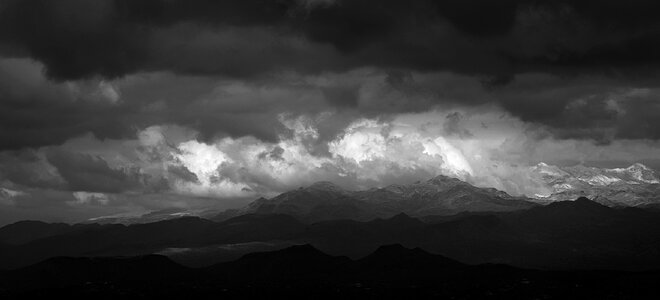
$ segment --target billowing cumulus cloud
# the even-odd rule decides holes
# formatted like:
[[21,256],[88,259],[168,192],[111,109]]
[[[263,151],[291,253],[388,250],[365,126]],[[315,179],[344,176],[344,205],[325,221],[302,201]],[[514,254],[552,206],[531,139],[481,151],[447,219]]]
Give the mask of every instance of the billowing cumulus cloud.
[[[396,114],[388,118],[362,118],[351,122],[329,141],[322,140],[318,129],[335,117],[333,112],[298,116],[283,114],[277,117],[284,128],[278,140],[271,142],[251,137],[221,137],[204,141],[196,130],[173,125],[160,125],[139,129],[134,139],[102,141],[90,135],[71,140],[60,146],[44,147],[24,155],[5,155],[0,162],[2,171],[3,205],[15,212],[47,204],[55,215],[62,214],[70,218],[141,212],[169,207],[188,209],[235,207],[260,196],[270,196],[321,180],[330,180],[350,189],[360,189],[423,180],[441,174],[457,177],[478,186],[498,188],[514,195],[546,194],[548,187],[530,173],[529,166],[541,161],[556,164],[591,164],[616,163],[622,165],[635,161],[660,162],[657,150],[658,143],[651,141],[618,140],[605,144],[589,140],[557,139],[548,134],[548,128],[524,122],[499,108],[481,106],[468,109],[458,108],[417,113]],[[325,144],[326,152],[315,152],[319,144]],[[46,197],[37,201],[34,197]],[[43,173],[36,170],[51,170]]]
[[46,157],[50,165],[54,166],[61,177],[67,184],[68,188],[75,191],[96,192],[119,192],[139,188],[143,183],[142,175],[139,169],[135,168],[113,169],[108,164],[103,158],[93,156],[88,154],[74,153],[58,150],[52,150],[46,153]]

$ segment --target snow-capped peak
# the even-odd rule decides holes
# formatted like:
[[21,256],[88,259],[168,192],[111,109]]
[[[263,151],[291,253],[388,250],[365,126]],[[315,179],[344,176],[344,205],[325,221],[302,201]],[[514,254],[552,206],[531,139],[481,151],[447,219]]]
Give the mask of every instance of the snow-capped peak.
[[649,168],[641,164],[635,164],[628,168],[632,176],[637,180],[643,182],[652,184],[656,184],[660,183],[660,182],[654,172]]
[[656,196],[660,190],[660,179],[652,169],[640,163],[633,164],[628,167],[618,168],[601,168],[581,165],[562,167],[540,163],[530,169],[540,176],[536,177],[541,180],[542,186],[539,191],[551,190],[551,195],[543,198],[544,192],[534,196],[538,199],[545,199],[562,200],[573,199],[577,196],[584,193],[597,197],[609,205],[628,205],[632,206],[649,203],[656,203],[660,199]]
[[619,178],[602,175],[601,176],[600,174],[595,176],[582,179],[581,177],[580,179],[589,183],[589,184],[596,185],[608,185],[617,182],[621,181],[621,179]]
[[660,181],[653,170],[643,164],[639,163],[636,163],[626,168],[621,168],[611,169],[611,171],[618,173],[623,173],[627,174],[635,180],[643,183],[656,184],[660,183]]
[[546,163],[542,162],[540,162],[531,169],[541,174],[552,177],[562,177],[568,174],[556,166],[550,165]]
[[627,168],[626,168],[627,170],[631,171],[642,170],[648,171],[652,170],[643,164],[639,163],[635,163]]

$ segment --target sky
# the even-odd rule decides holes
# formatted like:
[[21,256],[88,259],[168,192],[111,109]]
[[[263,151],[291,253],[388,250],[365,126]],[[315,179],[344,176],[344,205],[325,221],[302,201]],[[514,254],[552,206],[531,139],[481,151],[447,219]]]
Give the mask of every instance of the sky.
[[237,208],[259,197],[268,197],[318,181],[332,181],[347,189],[362,189],[425,180],[441,174],[459,178],[477,186],[497,188],[513,195],[533,195],[544,187],[529,177],[529,167],[539,163],[623,167],[638,162],[660,169],[660,35],[659,2],[647,0],[555,0],[407,0],[0,0],[0,225],[23,219],[75,222],[99,216],[136,214],[172,207],[191,210]]

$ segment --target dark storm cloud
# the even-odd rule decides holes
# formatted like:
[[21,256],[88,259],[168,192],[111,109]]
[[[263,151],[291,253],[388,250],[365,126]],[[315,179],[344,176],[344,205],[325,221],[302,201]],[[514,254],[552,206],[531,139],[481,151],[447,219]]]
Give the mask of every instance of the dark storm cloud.
[[342,107],[356,107],[358,104],[358,98],[359,98],[357,86],[350,86],[348,87],[335,87],[327,88],[323,89],[324,98],[331,104],[335,106]]
[[[65,0],[59,1],[33,0],[3,0],[0,10],[0,36],[6,48],[17,49],[46,64],[49,77],[71,79],[98,75],[113,77],[142,70],[171,70],[188,73],[248,76],[279,69],[293,69],[306,72],[359,67],[367,65],[425,70],[442,70],[500,76],[521,71],[548,70],[627,68],[658,63],[660,44],[655,30],[660,24],[653,12],[660,6],[654,1],[596,1],[468,0],[366,1],[225,0],[221,1],[192,0]],[[278,40],[256,46],[259,51],[252,51],[251,43],[239,42],[268,35],[279,36]],[[293,46],[295,36],[311,42]],[[206,30],[224,33],[216,36],[199,34]],[[179,26],[192,26],[197,34],[187,32]],[[582,39],[579,43],[565,42],[573,37]],[[574,24],[580,28],[564,28],[561,24]],[[322,45],[331,45],[336,51],[327,50]],[[323,58],[317,54],[325,50]],[[238,30],[241,40],[234,35]]]
[[168,166],[167,170],[168,174],[172,175],[179,179],[189,182],[195,183],[199,183],[199,179],[196,174],[192,172],[184,166]]
[[138,169],[112,169],[103,158],[81,153],[70,152],[62,150],[51,150],[46,155],[48,162],[55,167],[60,175],[67,182],[69,190],[76,191],[112,193],[116,193],[137,188],[143,186],[143,177]]
[[113,77],[150,67],[151,58],[149,39],[156,29],[187,21],[205,23],[209,22],[227,25],[272,25],[285,16],[286,3],[280,4],[275,1],[213,1],[103,0],[67,0],[59,1],[35,0],[7,0],[2,3],[0,36],[8,43],[23,49],[29,56],[44,62],[51,77],[65,79],[79,78],[97,74],[109,77]]
[[632,96],[619,103],[621,111],[619,125],[615,134],[615,138],[640,139],[649,138],[656,139],[660,139],[660,131],[657,129],[660,128],[660,91],[655,91],[646,95],[638,96]]
[[38,64],[23,60],[13,59],[0,59],[0,149],[13,149],[62,143],[68,138],[91,131],[101,138],[122,136],[132,129],[122,126],[121,119],[122,108],[111,103],[113,99],[99,93],[98,83],[58,84],[47,81],[41,74],[41,70]]
[[28,150],[24,151],[5,151],[0,154],[0,179],[7,180],[12,183],[24,186],[49,189],[62,189],[66,187],[66,183],[62,179],[57,173],[50,170],[48,165],[35,151]]
[[[377,117],[383,114],[427,110],[437,103],[430,96],[472,106],[494,101],[525,121],[550,125],[560,137],[592,138],[603,142],[616,138],[659,138],[654,126],[655,104],[652,95],[633,103],[643,103],[652,111],[621,105],[628,114],[616,114],[607,104],[607,86],[586,82],[584,87],[554,87],[519,84],[520,74],[548,73],[564,79],[590,74],[651,85],[660,59],[660,22],[655,13],[660,6],[656,1],[445,0],[383,1],[355,0],[220,0],[0,0],[0,56],[34,59],[48,77],[35,80],[35,67],[0,65],[0,150],[57,144],[88,131],[101,139],[130,137],[139,128],[155,124],[178,124],[199,130],[201,139],[208,140],[223,135],[238,136],[251,135],[266,141],[276,141],[283,132],[277,113],[315,114],[324,109],[337,109],[343,116],[318,124],[321,141],[327,141],[358,117]],[[313,86],[319,94],[310,98],[311,92],[259,93],[252,95],[216,94],[213,99],[204,99],[220,78],[237,78],[253,84],[248,89],[274,91],[271,74],[282,71],[314,76],[331,72],[346,72],[365,66],[388,72],[382,88],[399,96],[375,95],[373,102],[363,100],[366,88],[358,82]],[[93,101],[95,96],[68,88],[143,72],[173,72],[188,84],[141,86],[143,90],[127,88],[123,102]],[[411,73],[437,72],[478,77],[481,87],[443,82],[416,82]],[[422,86],[429,87],[429,97],[408,97]],[[585,97],[594,97],[584,107],[571,104]],[[311,146],[323,154],[324,147]],[[288,83],[289,89],[302,83]]]
[[[555,76],[529,74],[516,77],[508,86],[499,88],[493,92],[495,100],[507,110],[525,121],[547,125],[553,135],[558,138],[591,139],[598,143],[607,144],[616,139],[660,139],[660,133],[657,129],[660,124],[660,91],[654,82],[646,80],[637,81],[613,79],[604,77],[594,78],[569,79]],[[636,86],[649,86],[652,88],[632,88]]]

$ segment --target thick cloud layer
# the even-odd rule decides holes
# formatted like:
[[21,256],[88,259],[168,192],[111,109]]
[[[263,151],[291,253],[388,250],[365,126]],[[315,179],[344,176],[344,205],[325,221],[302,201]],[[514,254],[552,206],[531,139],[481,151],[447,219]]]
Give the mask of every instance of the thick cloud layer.
[[[288,110],[299,113],[299,105],[266,93],[266,89],[298,90],[296,95],[283,95],[303,101],[319,99],[326,105],[338,109],[357,108],[356,117],[374,114],[373,108],[401,112],[426,109],[441,101],[471,105],[489,101],[497,103],[524,120],[554,127],[560,136],[586,138],[607,142],[617,138],[658,138],[656,96],[659,39],[655,29],[660,25],[654,13],[658,5],[655,1],[546,1],[512,0],[494,2],[483,0],[459,1],[396,1],[224,0],[220,1],[100,0],[4,0],[0,2],[0,55],[7,57],[0,62],[0,90],[2,110],[2,148],[9,149],[53,144],[90,131],[100,138],[130,137],[135,126],[143,127],[164,122],[192,125],[208,136],[226,134],[237,137],[251,135],[273,142],[279,134],[270,129],[279,125],[273,115]],[[352,78],[342,81],[341,77],[363,67],[388,73],[386,84],[402,92],[403,102],[365,105],[362,93],[372,78]],[[139,81],[135,74],[172,74],[179,74],[144,84],[141,91],[128,92],[122,104],[117,102],[122,96],[113,82]],[[217,118],[218,111],[197,105],[198,96],[232,98],[233,107]],[[221,93],[217,78],[242,84],[249,102],[243,105],[241,95],[207,94],[214,89]],[[431,104],[409,100],[413,88],[429,94]],[[634,101],[618,100],[631,97],[627,89],[652,89]],[[338,74],[324,82],[305,82],[310,76],[324,80],[328,73]],[[622,111],[630,111],[626,116],[614,112],[612,102]],[[315,103],[304,103],[304,108],[319,110]],[[100,98],[108,101],[79,101]],[[266,130],[255,123],[269,124]],[[637,112],[635,107],[651,107]],[[281,111],[271,113],[274,105]]]
[[[592,139],[605,144],[617,139],[660,139],[660,110],[657,99],[660,89],[648,84],[624,82],[604,76],[583,76],[567,78],[548,74],[523,74],[515,76],[507,85],[491,88],[479,78],[451,73],[392,72],[375,69],[359,69],[343,73],[326,73],[319,75],[283,74],[260,79],[237,79],[174,75],[170,73],[141,73],[110,81],[98,79],[61,82],[53,82],[44,77],[42,64],[24,59],[0,59],[0,126],[0,149],[15,149],[53,145],[90,132],[99,138],[133,138],[137,128],[163,124],[176,124],[192,128],[200,132],[200,138],[207,140],[223,136],[253,136],[261,140],[273,142],[286,130],[278,120],[278,114],[308,115],[330,111],[339,112],[331,119],[318,126],[322,142],[331,140],[351,122],[363,117],[373,118],[408,112],[422,112],[439,107],[476,106],[488,103],[501,107],[524,121],[550,127],[550,133],[560,138]],[[317,151],[326,152],[324,144]]]
[[655,1],[645,0],[621,1],[596,1],[588,0],[566,1],[508,0],[495,2],[486,0],[454,1],[415,0],[411,1],[388,0],[375,2],[366,0],[307,1],[303,0],[223,0],[219,1],[201,0],[67,0],[55,2],[44,0],[4,0],[0,6],[1,34],[7,53],[29,56],[44,63],[50,76],[61,79],[76,79],[96,75],[113,77],[146,70],[168,70],[187,73],[250,76],[279,69],[313,72],[370,66],[403,68],[418,70],[442,70],[499,76],[532,71],[574,72],[587,69],[602,71],[641,71],[657,64],[659,43],[655,28],[660,24],[654,13],[659,7]]
[[0,216],[26,216],[33,207],[45,207],[37,217],[72,219],[111,213],[123,213],[168,207],[197,208],[244,201],[260,195],[270,195],[319,180],[332,180],[352,189],[423,179],[440,173],[458,177],[477,185],[497,187],[513,194],[532,194],[542,187],[525,178],[524,168],[540,161],[563,164],[587,163],[621,167],[636,161],[657,164],[660,135],[660,89],[657,72],[660,55],[658,1],[432,0],[395,1],[335,0],[0,0],[0,204],[12,212]]

